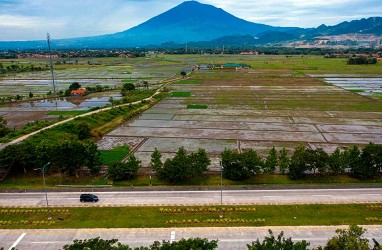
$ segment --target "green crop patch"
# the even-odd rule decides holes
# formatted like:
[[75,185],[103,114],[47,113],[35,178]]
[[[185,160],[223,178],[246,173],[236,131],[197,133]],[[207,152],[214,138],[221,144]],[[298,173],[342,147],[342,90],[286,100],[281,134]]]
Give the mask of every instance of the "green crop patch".
[[201,84],[201,80],[181,80],[175,83],[176,84]]
[[187,104],[187,109],[206,109],[209,107],[206,105],[201,105],[193,104],[189,104],[188,106]]
[[350,92],[357,93],[362,93],[366,91],[358,89],[357,89],[354,89],[350,90]]
[[191,96],[191,92],[177,91],[173,92],[172,93],[172,97],[189,97]]
[[108,166],[114,163],[114,162],[118,162],[122,160],[129,152],[129,147],[127,146],[121,146],[114,148],[111,150],[100,150],[101,154],[101,157],[103,164],[108,165]]

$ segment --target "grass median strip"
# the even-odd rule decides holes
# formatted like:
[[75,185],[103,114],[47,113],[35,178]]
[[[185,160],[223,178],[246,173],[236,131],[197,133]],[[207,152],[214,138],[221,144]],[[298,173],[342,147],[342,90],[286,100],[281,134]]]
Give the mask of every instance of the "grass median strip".
[[[148,228],[181,227],[240,226],[286,226],[331,225],[368,224],[380,224],[380,220],[372,220],[368,218],[380,218],[380,210],[368,209],[370,205],[362,204],[346,204],[288,205],[230,206],[223,206],[223,218],[220,219],[220,206],[162,207],[95,207],[91,204],[85,204],[86,207],[52,209],[52,222],[47,223],[47,211],[43,209],[24,209],[0,208],[0,227],[9,229],[18,228]],[[163,210],[176,212],[164,213]],[[382,204],[373,204],[379,206]]]

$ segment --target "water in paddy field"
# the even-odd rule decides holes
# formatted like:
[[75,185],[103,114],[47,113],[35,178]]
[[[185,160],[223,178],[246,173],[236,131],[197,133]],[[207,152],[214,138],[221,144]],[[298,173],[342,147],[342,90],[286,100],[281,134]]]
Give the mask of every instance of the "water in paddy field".
[[110,104],[109,99],[111,97],[115,100],[121,99],[121,96],[116,95],[114,96],[109,95],[111,96],[95,97],[71,97],[57,98],[45,100],[41,100],[21,103],[19,104],[15,104],[14,107],[27,108],[32,108],[36,111],[38,111],[38,108],[52,108],[52,110],[86,110],[90,109],[94,107],[103,107]]
[[348,90],[356,92],[362,95],[372,95],[376,93],[382,93],[382,78],[324,78],[325,83],[326,82],[342,88]]

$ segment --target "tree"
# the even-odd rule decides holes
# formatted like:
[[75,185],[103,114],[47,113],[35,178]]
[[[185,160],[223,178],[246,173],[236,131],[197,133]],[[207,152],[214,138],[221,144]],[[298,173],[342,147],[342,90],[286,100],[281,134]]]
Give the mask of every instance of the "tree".
[[7,126],[7,122],[1,115],[0,118],[0,137],[2,137],[6,135],[10,132],[10,130]]
[[191,153],[190,157],[189,155],[191,167],[192,168],[192,172],[199,173],[203,173],[207,171],[208,171],[208,167],[211,163],[210,159],[209,159],[205,150],[200,148],[199,148],[197,152],[195,153]]
[[130,91],[135,90],[135,85],[132,83],[125,83],[124,85],[123,83],[122,90],[125,91]]
[[154,171],[156,172],[160,171],[163,166],[163,164],[161,160],[162,155],[161,154],[156,147],[155,150],[152,154],[151,156],[151,160],[150,164]]
[[363,148],[360,158],[361,162],[362,163],[360,167],[356,168],[355,171],[360,178],[364,179],[368,179],[372,178],[376,176],[380,170],[382,166],[382,145],[378,145],[371,143],[368,144],[368,145]]
[[171,183],[179,183],[188,179],[191,179],[189,166],[190,166],[189,157],[187,157],[187,152],[182,146],[178,151],[173,159],[167,159],[163,165],[163,169],[162,167],[158,172],[160,179],[166,180],[167,181]]
[[150,250],[183,250],[181,249],[188,250],[194,249],[197,250],[212,250],[217,249],[218,245],[218,241],[217,240],[213,240],[209,241],[208,239],[195,238],[185,239],[182,238],[181,240],[172,242],[166,241],[162,241],[162,243],[158,242],[160,241],[155,241],[154,244],[149,247]]
[[116,162],[109,166],[108,173],[108,178],[113,180],[116,181],[123,180],[127,180],[135,178],[137,174],[140,167],[141,161],[137,159],[134,155],[131,155],[126,163],[120,162]]
[[322,174],[326,173],[328,170],[328,160],[329,156],[322,148],[318,148],[314,150],[310,149],[306,149],[305,152],[306,156],[306,160],[308,164],[308,169],[314,170],[313,171],[315,175],[316,171],[320,172]]
[[193,153],[188,155],[185,149],[181,147],[176,154],[173,159],[167,159],[162,166],[160,160],[160,156],[159,152],[155,152],[154,159],[152,158],[152,165],[156,173],[160,179],[167,181],[171,183],[180,183],[184,181],[192,180],[202,175],[208,168],[210,161],[207,156],[204,150],[199,149],[197,153]]
[[235,180],[244,180],[249,178],[255,174],[260,172],[260,168],[262,164],[261,158],[257,155],[256,151],[252,150],[245,151],[241,154],[234,150],[225,149],[221,154],[223,171],[223,176],[228,179]]
[[78,82],[77,82],[75,82],[71,84],[68,89],[71,91],[72,90],[76,90],[82,87],[81,86]]
[[[133,249],[137,250],[180,250],[182,249],[186,250],[190,249],[201,250],[213,250],[218,247],[217,240],[208,241],[208,239],[194,238],[188,239],[182,239],[178,241],[171,242],[167,241],[161,241],[163,242],[156,241],[148,247],[141,246]],[[100,239],[98,236],[97,238],[82,240],[74,240],[72,244],[65,245],[63,248],[65,250],[83,250],[87,249],[92,250],[134,250],[127,245],[122,244],[116,239],[106,240]]]
[[98,149],[97,144],[90,140],[87,140],[83,142],[83,143],[85,147],[84,152],[84,165],[88,167],[90,171],[91,174],[98,174],[100,171],[100,167],[102,163],[101,157],[101,153]]
[[288,175],[290,179],[295,180],[302,178],[304,174],[304,171],[307,170],[307,155],[306,150],[304,146],[297,146],[291,158],[291,160]]
[[148,81],[143,81],[142,83],[146,90],[147,89],[149,88],[149,84]]
[[91,129],[90,124],[85,121],[81,120],[77,120],[75,124],[75,131],[72,132],[75,132],[77,135],[79,140],[83,140],[91,138]]
[[345,157],[346,165],[349,169],[350,167],[351,175],[356,178],[364,179],[368,177],[367,171],[364,170],[363,165],[361,161],[361,153],[359,149],[355,144],[352,148],[345,150]]
[[323,249],[326,250],[356,250],[354,249],[361,250],[368,250],[370,249],[368,244],[369,240],[368,239],[363,237],[363,234],[367,231],[361,227],[355,225],[351,225],[348,230],[338,229],[336,230],[337,236],[335,236],[328,241],[326,245]]
[[329,157],[328,162],[328,167],[330,172],[334,174],[341,174],[345,172],[345,162],[344,155],[340,150],[338,147]]
[[33,93],[31,92],[29,92],[29,98],[33,98]]
[[283,237],[284,233],[283,231],[275,238],[272,231],[268,229],[269,235],[270,236],[266,236],[262,243],[261,241],[260,243],[259,238],[256,242],[252,242],[252,244],[251,245],[247,244],[248,250],[307,250],[307,248],[311,244],[305,241],[305,240],[297,242],[293,242],[291,238],[286,239]]
[[290,162],[290,158],[288,156],[288,151],[284,148],[279,151],[279,156],[278,160],[279,164],[279,169],[283,175],[285,173],[289,168]]
[[181,71],[180,74],[183,78],[186,77],[187,73],[185,71]]
[[268,153],[268,155],[263,166],[263,172],[267,174],[270,174],[275,172],[276,168],[277,164],[278,166],[278,161],[277,152],[274,146],[273,146],[271,150]]
[[64,245],[63,249],[66,250],[83,250],[87,249],[91,250],[95,249],[110,250],[133,250],[127,245],[123,245],[119,243],[117,239],[113,239],[109,240],[100,239],[100,237],[97,237],[97,238],[81,240],[74,240],[72,244]]

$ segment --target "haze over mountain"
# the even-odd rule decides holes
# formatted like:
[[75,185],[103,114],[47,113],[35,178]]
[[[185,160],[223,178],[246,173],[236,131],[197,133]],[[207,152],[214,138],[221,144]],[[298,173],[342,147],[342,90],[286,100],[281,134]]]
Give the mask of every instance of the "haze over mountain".
[[[263,44],[275,41],[286,41],[300,38],[301,37],[312,37],[318,35],[324,35],[354,33],[370,33],[380,35],[382,28],[382,18],[378,17],[371,18],[342,23],[334,26],[328,26],[322,25],[315,29],[306,29],[291,27],[276,27],[263,24],[252,23],[234,16],[223,10],[210,5],[200,3],[196,1],[187,1],[137,26],[122,32],[113,34],[100,36],[79,38],[54,40],[53,43],[54,48],[122,48],[151,46],[158,46],[164,43],[171,43],[183,44],[192,42],[209,41],[213,40],[218,42],[223,37],[247,37],[244,42],[248,44],[252,39],[248,39],[248,36],[253,36],[253,44]],[[46,41],[33,41],[19,42],[0,42],[0,49],[46,49]]]

